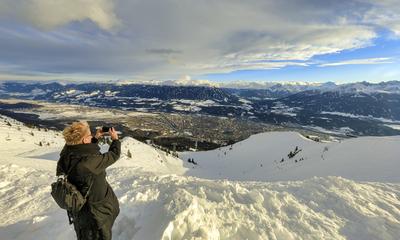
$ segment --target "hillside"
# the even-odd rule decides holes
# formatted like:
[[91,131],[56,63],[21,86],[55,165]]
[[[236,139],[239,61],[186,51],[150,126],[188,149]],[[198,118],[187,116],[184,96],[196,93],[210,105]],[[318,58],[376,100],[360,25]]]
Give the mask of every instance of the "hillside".
[[[241,142],[211,151],[201,152],[186,152],[180,155],[182,159],[193,158],[198,165],[185,163],[185,166],[192,166],[188,174],[195,176],[213,179],[251,180],[270,181],[302,180],[317,176],[340,176],[354,180],[367,181],[400,182],[400,176],[397,170],[400,166],[399,158],[400,154],[400,136],[380,137],[362,137],[342,140],[341,142],[316,142],[306,138],[295,132],[268,132],[254,135]],[[298,153],[292,157],[288,156],[290,152],[295,153],[298,146]]]
[[[353,139],[349,142],[316,144],[293,133],[275,133],[271,135],[259,134],[233,146],[227,155],[237,157],[228,164],[211,165],[211,156],[215,156],[217,150],[206,153],[194,153],[198,165],[190,164],[131,138],[122,139],[122,155],[119,161],[107,171],[108,179],[120,200],[121,210],[113,229],[113,239],[275,239],[396,239],[400,234],[400,185],[396,177],[389,174],[378,183],[373,175],[365,175],[364,182],[352,180],[341,177],[328,177],[329,172],[322,172],[319,177],[310,178],[304,173],[298,174],[290,165],[283,167],[282,178],[308,178],[301,181],[264,182],[260,181],[209,180],[192,176],[197,174],[192,167],[202,168],[202,172],[209,172],[209,178],[216,179],[220,175],[213,175],[218,167],[224,167],[234,173],[257,161],[251,159],[262,156],[268,160],[263,164],[274,163],[271,157],[278,157],[296,145],[304,149],[295,155],[302,154],[305,172],[310,168],[321,171],[322,167],[314,168],[320,160],[312,158],[326,145],[330,146],[324,161],[335,165],[337,160],[349,155],[332,156],[369,141],[376,141],[375,151],[392,150],[398,139],[387,138],[363,139],[360,143]],[[68,225],[66,213],[59,209],[50,197],[50,184],[54,179],[57,156],[63,145],[60,132],[31,129],[11,119],[2,116],[0,120],[0,196],[0,239],[74,239],[74,230]],[[380,155],[389,163],[395,163],[392,158],[396,152]],[[391,172],[394,166],[389,164],[375,170]],[[201,154],[209,154],[209,160],[200,161]],[[394,141],[385,150],[382,144]],[[354,169],[352,165],[346,167],[356,173],[358,168]],[[376,155],[369,155],[369,161],[373,161]],[[127,157],[128,148],[132,155],[132,159]],[[371,154],[374,149],[370,149],[365,155]],[[341,163],[355,159],[343,159]],[[103,151],[107,151],[107,146],[102,146]],[[359,171],[359,176],[365,174]],[[376,159],[379,163],[384,160]],[[252,145],[253,149],[246,148]]]

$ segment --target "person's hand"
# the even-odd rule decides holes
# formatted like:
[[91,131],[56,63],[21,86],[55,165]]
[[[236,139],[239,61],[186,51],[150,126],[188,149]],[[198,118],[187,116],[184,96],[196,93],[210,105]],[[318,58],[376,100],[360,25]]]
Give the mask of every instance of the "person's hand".
[[111,127],[109,130],[109,134],[110,134],[112,140],[118,140],[118,135],[115,129],[113,128],[115,127]]
[[101,129],[97,129],[96,131],[95,138],[98,139],[102,137],[104,133],[103,133]]

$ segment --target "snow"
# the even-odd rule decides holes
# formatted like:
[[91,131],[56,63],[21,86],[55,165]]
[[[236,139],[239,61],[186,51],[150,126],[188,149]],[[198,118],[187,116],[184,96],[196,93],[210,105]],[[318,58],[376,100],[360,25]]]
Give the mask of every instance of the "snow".
[[188,104],[186,105],[203,106],[221,106],[214,101],[212,100],[200,100],[182,99],[172,99],[170,100],[174,103],[178,102],[179,103]]
[[118,95],[119,91],[114,91],[106,90],[104,93],[105,96],[108,97],[112,97],[116,96],[117,93]]
[[135,84],[166,85],[177,86],[203,86],[225,88],[253,89],[273,89],[277,88],[294,91],[294,90],[301,89],[316,88],[324,85],[324,83],[317,82],[285,81],[274,82],[268,81],[237,81],[217,82],[201,79],[193,79],[189,76],[184,76],[180,78],[173,80],[146,80],[142,79],[126,80],[119,80],[117,83],[118,85]]
[[387,81],[385,82],[376,83],[362,82],[350,83],[339,85],[338,86],[335,90],[344,93],[363,93],[367,94],[376,93],[399,94],[400,92],[400,82],[398,81]]
[[400,130],[400,125],[389,124],[385,124],[385,126],[389,127],[396,130]]
[[349,127],[343,127],[330,129],[330,130],[319,126],[311,125],[305,125],[302,127],[309,129],[319,132],[328,134],[339,135],[343,135],[350,134],[354,132],[354,130]]
[[[400,177],[398,173],[400,150],[400,136],[382,137],[364,137],[348,139],[338,142],[332,142],[320,143],[310,140],[295,132],[268,132],[254,135],[243,141],[230,146],[222,147],[213,151],[185,152],[179,155],[184,159],[193,158],[199,165],[191,168],[187,174],[203,178],[216,179],[271,181],[302,180],[311,178],[315,176],[339,176],[360,181],[400,182]],[[289,152],[295,150],[296,146],[301,151],[292,158],[288,157]],[[190,166],[190,163],[185,163],[185,166]]]
[[375,120],[380,122],[395,123],[399,123],[399,121],[391,120],[393,119],[380,118],[374,117],[369,115],[369,116],[353,114],[349,113],[338,112],[334,112],[322,111],[321,114],[335,115],[352,118],[360,119],[364,119]]
[[[115,164],[111,166],[111,168],[130,167],[136,168],[142,172],[162,174],[178,174],[182,175],[186,171],[181,160],[163,151],[129,137],[125,137],[125,138],[121,140],[122,144],[121,150],[122,156],[120,160]],[[128,158],[128,150],[132,153],[132,158]]]
[[[257,134],[235,145],[207,152],[180,153],[182,160],[193,153],[197,167],[149,145],[128,137],[122,138],[122,154],[117,163],[107,170],[107,178],[119,199],[121,211],[113,228],[113,239],[121,240],[130,239],[274,239],[295,240],[316,239],[397,239],[400,234],[400,190],[399,177],[395,170],[399,168],[398,153],[399,137],[360,138],[331,143],[317,143],[291,132]],[[0,239],[76,239],[73,227],[69,225],[65,211],[58,208],[50,196],[50,183],[55,180],[55,170],[58,154],[64,143],[59,132],[31,129],[9,118],[0,116],[0,210]],[[307,158],[298,166],[288,160],[280,165],[273,161],[296,146],[302,149],[295,157]],[[40,146],[36,143],[45,139],[51,144]],[[259,161],[263,161],[263,167],[252,165]],[[227,149],[227,157],[217,156]],[[132,158],[127,157],[128,150],[132,153]],[[318,157],[322,150],[324,159]],[[105,144],[101,151],[107,151]],[[12,126],[8,126],[5,121],[9,121]],[[219,170],[224,176],[218,175]],[[268,180],[283,180],[277,182]],[[244,169],[247,173],[242,175]]]
[[83,94],[86,92],[84,91],[74,89],[70,89],[68,90],[67,90],[63,92],[61,92],[61,95],[76,96],[80,95],[78,94]]
[[248,100],[243,98],[239,98],[239,101],[245,104],[251,104],[252,102]]
[[68,90],[64,93],[68,94],[72,94],[76,92],[76,90],[75,89],[72,89]]
[[182,111],[197,112],[201,111],[202,108],[196,106],[186,105],[173,104],[173,106],[172,104],[173,109],[180,111]]
[[290,107],[286,105],[279,101],[274,103],[276,105],[272,107],[271,113],[279,114],[282,115],[293,116],[293,117],[297,116],[297,112],[303,108],[298,107],[294,107],[290,108]]
[[181,99],[172,99],[167,103],[174,109],[178,111],[194,112],[198,112],[202,110],[202,107],[219,106],[221,106],[214,101],[212,100],[199,100]]

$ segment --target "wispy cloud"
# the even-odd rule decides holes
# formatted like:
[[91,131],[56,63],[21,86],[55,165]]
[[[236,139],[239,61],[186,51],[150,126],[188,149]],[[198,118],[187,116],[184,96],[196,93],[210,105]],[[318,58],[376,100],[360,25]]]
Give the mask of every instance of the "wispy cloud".
[[391,58],[366,58],[364,59],[353,59],[344,61],[334,62],[321,64],[318,66],[323,67],[337,66],[348,65],[352,65],[379,64],[384,64],[391,63],[393,62]]

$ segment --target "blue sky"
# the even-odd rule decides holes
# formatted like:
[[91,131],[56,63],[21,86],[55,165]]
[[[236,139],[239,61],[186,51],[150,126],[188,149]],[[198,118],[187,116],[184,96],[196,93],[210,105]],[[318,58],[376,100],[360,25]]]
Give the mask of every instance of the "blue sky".
[[218,82],[241,81],[277,81],[340,82],[400,80],[400,5],[397,0],[376,1],[372,0],[308,0],[286,1],[251,0],[247,1],[233,0],[176,1],[168,0],[60,0],[56,3],[51,0],[34,1],[4,0],[0,2],[0,80],[14,80],[107,81],[111,80],[140,81],[187,79],[194,81],[214,81]]
[[[199,76],[199,78],[207,79],[219,82],[223,82],[235,80],[260,81],[295,81],[318,82],[323,82],[330,81],[343,83],[348,82],[357,82],[362,81],[375,82],[395,80],[400,80],[400,40],[387,31],[383,31],[373,40],[372,45],[357,49],[346,50],[336,53],[320,55],[315,56],[308,61],[309,65],[305,66],[288,66],[276,69],[262,70],[240,70],[227,73],[212,73]],[[320,66],[325,63],[334,63],[345,62],[351,60],[359,60],[374,59],[371,64],[362,63],[358,64],[346,64],[334,66]]]
[[[257,81],[294,81],[317,82],[324,82],[331,81],[340,83],[351,82],[358,82],[362,81],[375,82],[387,81],[400,79],[400,63],[396,57],[389,59],[390,63],[368,64],[350,64],[335,66],[330,66],[322,67],[317,64],[311,64],[308,66],[289,66],[277,69],[261,70],[241,70],[225,73],[206,74],[198,77],[202,79],[207,79],[220,82],[236,80]],[[330,60],[331,55],[323,57],[329,62],[334,60]],[[337,55],[343,55],[344,58],[346,54],[334,54]],[[359,59],[357,55],[352,59]],[[332,58],[336,58],[338,56],[332,56]],[[353,53],[350,55],[355,55],[357,53]]]

